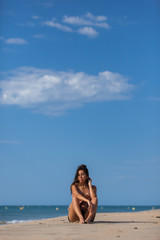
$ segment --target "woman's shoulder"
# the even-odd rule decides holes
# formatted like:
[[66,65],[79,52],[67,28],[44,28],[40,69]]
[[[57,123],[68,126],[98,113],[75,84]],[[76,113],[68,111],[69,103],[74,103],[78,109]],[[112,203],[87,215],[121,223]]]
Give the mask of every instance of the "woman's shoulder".
[[78,183],[73,183],[72,186],[72,187],[76,188],[75,187],[77,188],[78,187]]

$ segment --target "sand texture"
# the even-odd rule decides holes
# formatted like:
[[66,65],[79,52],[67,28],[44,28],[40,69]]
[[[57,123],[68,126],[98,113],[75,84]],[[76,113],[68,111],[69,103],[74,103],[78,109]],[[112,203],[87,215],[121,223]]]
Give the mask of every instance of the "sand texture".
[[132,240],[160,240],[160,210],[152,210],[148,211],[125,213],[100,213],[96,215],[95,223],[91,224],[87,224],[69,223],[66,216],[57,218],[41,220],[27,222],[0,226],[0,240],[51,240],[74,240],[83,240],[81,239],[90,240],[113,240],[117,239]]

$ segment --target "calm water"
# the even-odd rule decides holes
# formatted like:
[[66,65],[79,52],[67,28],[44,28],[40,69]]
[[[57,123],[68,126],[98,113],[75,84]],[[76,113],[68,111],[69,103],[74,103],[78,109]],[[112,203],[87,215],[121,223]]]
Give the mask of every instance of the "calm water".
[[[8,224],[12,223],[23,222],[33,220],[43,219],[48,218],[52,218],[62,216],[66,216],[68,212],[68,210],[67,212],[68,206],[0,206],[0,224]],[[97,211],[98,213],[111,212],[124,212],[143,211],[155,209],[160,209],[160,206],[98,206],[98,210]]]

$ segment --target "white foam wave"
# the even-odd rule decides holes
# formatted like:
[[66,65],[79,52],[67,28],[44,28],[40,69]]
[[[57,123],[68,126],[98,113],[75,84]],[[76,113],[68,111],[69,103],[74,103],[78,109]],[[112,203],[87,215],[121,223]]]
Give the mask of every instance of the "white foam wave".
[[10,224],[21,223],[30,221],[32,220],[11,220],[13,221],[8,221],[5,223]]

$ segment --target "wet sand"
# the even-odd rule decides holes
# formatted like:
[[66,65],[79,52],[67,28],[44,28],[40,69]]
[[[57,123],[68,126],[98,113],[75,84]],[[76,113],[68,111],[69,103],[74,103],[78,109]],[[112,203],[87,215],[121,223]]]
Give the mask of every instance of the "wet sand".
[[130,240],[160,240],[160,210],[152,210],[148,211],[125,213],[100,213],[96,215],[95,223],[91,224],[87,224],[69,223],[67,217],[61,217],[50,219],[40,220],[14,224],[4,225],[0,225],[0,240],[51,240],[83,240],[81,239],[90,240],[94,239],[99,240],[115,240],[119,239]]

